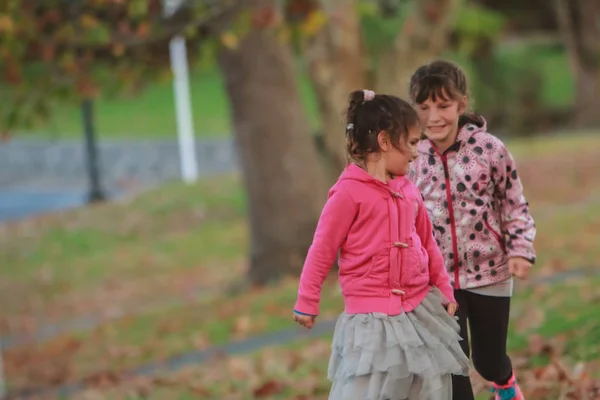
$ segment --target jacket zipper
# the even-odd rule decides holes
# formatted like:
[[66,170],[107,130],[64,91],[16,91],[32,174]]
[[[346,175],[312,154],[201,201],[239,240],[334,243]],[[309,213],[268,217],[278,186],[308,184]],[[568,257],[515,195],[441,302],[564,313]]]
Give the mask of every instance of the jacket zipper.
[[447,158],[445,154],[440,156],[443,164],[445,181],[446,189],[446,198],[448,205],[449,219],[450,217],[451,233],[453,254],[454,274],[454,285],[455,289],[460,289],[459,274],[459,259],[456,229],[456,224],[454,214],[452,197],[449,173],[447,162]]

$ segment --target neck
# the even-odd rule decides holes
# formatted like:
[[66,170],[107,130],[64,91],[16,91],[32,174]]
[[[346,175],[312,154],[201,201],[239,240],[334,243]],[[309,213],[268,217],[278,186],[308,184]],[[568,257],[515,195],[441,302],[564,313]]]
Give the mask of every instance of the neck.
[[387,171],[381,160],[376,161],[366,161],[364,164],[364,168],[366,172],[374,178],[385,183],[386,183],[391,179],[391,175]]
[[458,134],[458,125],[453,131],[452,133],[442,140],[432,140],[433,145],[435,146],[439,153],[443,154],[446,150],[456,142]]

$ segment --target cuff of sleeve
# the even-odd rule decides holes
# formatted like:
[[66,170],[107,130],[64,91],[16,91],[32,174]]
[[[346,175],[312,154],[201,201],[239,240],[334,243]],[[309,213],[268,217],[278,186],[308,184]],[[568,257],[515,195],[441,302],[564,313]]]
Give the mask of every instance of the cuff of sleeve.
[[300,314],[306,315],[317,316],[319,313],[319,303],[307,298],[305,296],[299,295],[296,303],[294,307],[294,311]]
[[508,258],[519,257],[523,258],[535,265],[536,259],[535,253],[530,250],[531,249],[521,248],[517,248],[513,249],[509,249],[507,253]]
[[447,287],[442,288],[438,288],[440,291],[442,295],[442,304],[445,305],[452,303],[456,303],[455,297],[454,296],[454,292],[453,288],[449,285],[445,286]]
[[304,313],[294,309],[294,313],[301,315],[308,316],[316,317],[316,315]]

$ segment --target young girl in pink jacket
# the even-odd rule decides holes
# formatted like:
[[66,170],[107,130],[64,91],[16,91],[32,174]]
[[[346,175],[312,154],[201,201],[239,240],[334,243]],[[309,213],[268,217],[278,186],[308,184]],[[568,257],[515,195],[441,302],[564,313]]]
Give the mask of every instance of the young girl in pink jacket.
[[294,319],[307,328],[312,328],[319,313],[319,303],[322,284],[338,256],[339,276],[345,307],[335,327],[328,377],[333,383],[329,398],[333,400],[378,400],[382,399],[451,400],[451,374],[467,374],[468,361],[459,344],[458,325],[453,316],[457,307],[442,257],[434,238],[430,221],[419,191],[405,176],[415,156],[421,132],[418,116],[408,103],[396,97],[385,95],[376,95],[371,91],[356,91],[351,94],[347,115],[347,150],[352,161],[332,188],[323,210],[301,275]]
[[[461,69],[448,61],[436,61],[419,68],[411,78],[410,92],[427,139],[418,144],[419,157],[411,166],[410,177],[420,189],[434,226],[434,233],[451,276],[455,296],[459,304],[458,315],[465,354],[471,354],[475,368],[482,377],[492,382],[497,400],[524,400],[523,395],[515,378],[506,349],[511,294],[513,285],[512,275],[525,279],[535,259],[533,244],[536,231],[513,158],[508,150],[500,140],[487,132],[485,120],[473,114],[465,114],[468,97],[467,79]],[[473,391],[468,377],[458,376],[453,380],[454,400],[474,400]]]

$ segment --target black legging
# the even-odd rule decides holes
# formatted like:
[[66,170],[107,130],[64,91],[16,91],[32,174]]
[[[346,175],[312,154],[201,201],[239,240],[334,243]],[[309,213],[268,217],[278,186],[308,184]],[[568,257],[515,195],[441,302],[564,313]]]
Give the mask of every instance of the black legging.
[[[510,297],[497,297],[481,295],[463,290],[455,290],[454,294],[459,306],[457,314],[459,321],[462,339],[461,346],[467,355],[471,355],[475,369],[486,380],[502,385],[506,384],[512,375],[512,367],[510,359],[506,353],[506,345],[510,306]],[[474,400],[474,395],[469,377],[463,376],[453,376],[453,400]],[[470,339],[471,351],[469,351],[469,336],[467,332],[467,319],[470,330]]]

